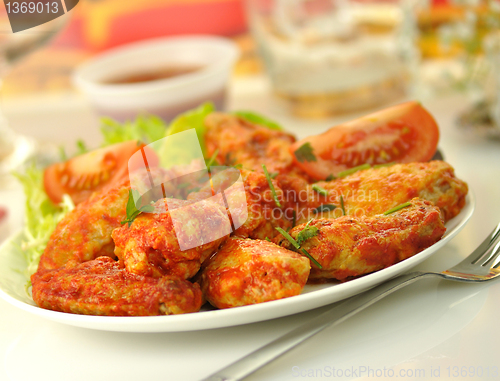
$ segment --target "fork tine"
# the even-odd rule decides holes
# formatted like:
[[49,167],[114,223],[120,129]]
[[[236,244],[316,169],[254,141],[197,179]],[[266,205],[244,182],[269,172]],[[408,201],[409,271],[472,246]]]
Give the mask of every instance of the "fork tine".
[[500,234],[497,232],[490,241],[488,246],[486,250],[482,256],[474,263],[477,266],[482,266],[484,267],[488,266],[492,267],[496,265],[496,260],[500,254]]
[[483,263],[483,266],[491,264],[491,267],[496,268],[500,263],[499,256],[500,258],[500,240],[495,246],[493,249],[490,257],[487,261]]
[[480,264],[478,265],[483,266],[495,258],[495,253],[498,254],[498,243],[497,248],[493,250],[489,250],[490,247],[493,246],[500,236],[500,222],[496,227],[485,239],[474,251],[471,255],[464,260],[464,263],[472,258],[476,258],[469,263],[476,264]]

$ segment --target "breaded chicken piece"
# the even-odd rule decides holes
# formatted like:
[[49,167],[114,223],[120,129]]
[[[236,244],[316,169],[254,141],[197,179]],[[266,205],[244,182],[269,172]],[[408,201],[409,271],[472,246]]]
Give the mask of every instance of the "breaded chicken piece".
[[251,123],[235,115],[222,113],[211,113],[205,119],[204,123],[207,128],[205,139],[208,157],[211,157],[218,149],[217,162],[226,165],[233,165],[240,164],[245,168],[262,172],[262,165],[265,164],[269,172],[293,175],[308,179],[308,177],[304,172],[293,165],[293,160],[289,148],[296,140],[294,136],[288,133],[271,129]]
[[[229,212],[234,223],[237,219],[240,223],[234,225],[239,226],[233,233],[234,236],[245,238],[249,237],[255,239],[273,238],[277,233],[274,227],[280,227],[287,230],[291,225],[291,221],[287,219],[283,211],[284,202],[283,193],[276,181],[272,180],[276,195],[282,207],[277,206],[266,178],[264,174],[249,170],[244,169],[240,170],[244,188],[244,195],[239,188],[228,187],[232,180],[222,174],[212,178],[212,184],[214,189],[227,189],[224,193],[227,203],[230,208]],[[198,192],[192,193],[188,196],[188,200],[202,200],[212,196],[212,188],[209,184]],[[223,184],[229,182],[226,186]],[[292,213],[289,217],[291,220]]]
[[223,241],[230,235],[230,223],[225,207],[209,200],[202,200],[195,203],[183,200],[167,199],[161,199],[155,205],[156,213],[144,213],[138,216],[130,226],[124,225],[114,230],[112,235],[115,245],[115,253],[130,273],[146,276],[158,277],[169,275],[185,279],[193,277],[199,270],[202,262],[210,255],[214,253]]
[[[313,186],[296,177],[277,176],[278,185],[284,190],[287,203],[287,209],[295,209],[298,223],[306,222],[312,218],[327,218],[338,217],[342,215],[340,198],[343,197],[344,208],[347,215],[362,216],[371,216],[382,213],[415,197],[430,201],[441,209],[445,222],[457,215],[463,207],[468,190],[467,184],[455,176],[454,170],[448,163],[441,161],[433,161],[425,163],[396,164],[388,167],[366,169],[336,180],[318,182],[314,184],[328,191],[328,195],[324,196],[313,190]],[[318,208],[327,209],[329,204],[335,210],[317,213]]]
[[138,316],[179,314],[199,311],[202,304],[202,295],[198,285],[189,282],[183,279],[173,277],[151,278],[129,273],[119,263],[108,257],[101,257],[77,265],[46,272],[43,274],[37,273],[32,276],[32,292],[34,301],[42,308],[69,313],[92,315],[123,316]]
[[128,179],[112,189],[95,193],[87,200],[79,204],[61,220],[52,234],[39,262],[38,272],[43,272],[59,268],[70,262],[76,264],[90,260],[102,255],[114,257],[114,246],[111,236],[112,231],[120,226],[120,222],[126,218],[126,207],[130,187]]
[[208,260],[208,264],[201,273],[200,284],[205,297],[212,305],[218,308],[228,308],[260,303],[284,298],[300,294],[307,280],[310,269],[309,260],[296,253],[282,248],[268,241],[233,238],[229,238],[221,247],[217,254]]
[[[332,278],[340,280],[373,272],[392,265],[416,254],[440,240],[446,230],[439,209],[429,201],[413,198],[410,206],[388,215],[364,216],[359,217],[345,216],[334,219],[318,219],[310,222],[309,229],[317,229],[317,234],[306,240],[300,245],[321,265],[322,270],[312,263],[310,279]],[[293,249],[292,244],[281,235],[275,239],[280,245],[288,249]],[[299,233],[307,226],[303,224],[292,229],[289,233],[294,239],[298,239]]]

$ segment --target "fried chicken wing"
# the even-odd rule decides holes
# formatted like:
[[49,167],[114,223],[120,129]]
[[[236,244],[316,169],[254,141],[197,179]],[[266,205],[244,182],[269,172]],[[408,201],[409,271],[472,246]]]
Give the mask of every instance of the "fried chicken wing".
[[[284,191],[287,202],[287,208],[295,209],[297,216],[297,221],[301,223],[306,222],[312,218],[323,218],[338,217],[343,214],[340,197],[342,197],[346,215],[371,216],[382,213],[415,197],[430,201],[440,208],[446,221],[457,215],[464,206],[468,188],[466,183],[455,177],[453,168],[447,163],[442,161],[432,161],[427,163],[419,163],[397,164],[387,167],[367,169],[339,179],[315,183],[315,185],[325,189],[329,194],[325,196],[314,190],[312,185],[297,177],[277,176],[278,183]],[[326,211],[317,213],[321,209]]]
[[[317,235],[313,236],[305,241],[302,246],[309,254],[321,264],[322,270],[312,264],[310,279],[327,278],[332,278],[340,280],[373,272],[392,265],[416,254],[440,240],[446,229],[445,229],[439,209],[430,202],[414,198],[410,206],[388,215],[364,216],[359,217],[345,216],[334,219],[319,219],[311,221],[309,227],[317,230]],[[295,240],[306,225],[302,224],[292,229],[289,233]],[[281,246],[289,249],[293,248],[290,242],[280,235],[276,240]]]
[[207,128],[205,139],[208,155],[212,156],[218,149],[217,161],[225,165],[231,165],[240,164],[245,168],[261,172],[264,163],[270,173],[279,173],[299,176],[303,178],[309,178],[304,172],[293,165],[293,158],[289,151],[290,147],[296,140],[294,136],[288,133],[271,129],[251,123],[235,115],[220,113],[211,113],[205,119],[204,123]]
[[200,280],[202,290],[207,300],[214,306],[220,308],[227,308],[265,302],[284,298],[300,294],[307,280],[310,269],[309,260],[296,253],[282,248],[270,242],[265,241],[235,238],[230,238],[222,246],[215,256],[209,259],[208,264],[202,272]]
[[[224,206],[209,200],[201,200],[196,202],[170,199],[161,199],[155,205],[156,213],[146,213],[139,215],[130,226],[124,225],[114,230],[112,236],[116,246],[115,253],[129,272],[140,275],[158,277],[170,275],[186,279],[193,277],[199,270],[202,262],[210,255],[215,252],[222,242],[230,235],[230,222]],[[182,251],[182,247],[191,247]]]
[[[264,174],[249,170],[243,169],[240,170],[244,187],[244,194],[237,188],[228,187],[221,184],[229,180],[224,176],[214,176],[212,179],[213,188],[218,189],[228,189],[223,193],[228,205],[233,207],[228,211],[233,219],[239,219],[242,215],[246,217],[240,226],[234,231],[233,235],[238,237],[258,239],[273,238],[277,233],[274,227],[280,227],[287,230],[291,225],[291,221],[292,213],[289,217],[284,215],[284,200],[283,193],[281,189],[273,179],[272,181],[276,195],[282,207],[278,207],[272,193],[266,178]],[[188,196],[188,200],[202,200],[211,196],[212,189],[209,184],[198,192],[192,193]]]
[[126,218],[126,206],[130,187],[129,181],[125,180],[115,188],[95,193],[87,200],[77,205],[74,210],[67,214],[57,226],[50,238],[39,263],[38,271],[42,272],[59,268],[69,262],[78,263],[90,260],[102,255],[113,257],[114,246],[111,236],[112,230],[120,226],[120,222]]
[[119,263],[108,257],[101,257],[80,264],[42,273],[37,273],[32,276],[32,292],[34,301],[42,308],[69,313],[92,315],[123,316],[138,316],[180,314],[199,311],[202,304],[202,295],[198,285],[179,278],[172,277],[152,278],[130,273],[123,268]]

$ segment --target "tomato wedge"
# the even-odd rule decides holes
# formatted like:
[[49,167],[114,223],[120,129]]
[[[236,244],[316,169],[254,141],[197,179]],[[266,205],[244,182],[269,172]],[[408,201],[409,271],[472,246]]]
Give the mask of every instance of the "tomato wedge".
[[417,102],[412,101],[397,105],[340,125],[333,127],[324,133],[319,135],[308,137],[293,144],[290,149],[296,164],[314,179],[323,180],[331,176],[336,176],[342,171],[365,164],[375,165],[396,162],[400,163],[415,162],[422,162],[430,160],[436,151],[439,138],[439,129],[433,117]]
[[47,194],[54,203],[61,203],[63,194],[68,194],[72,199],[75,205],[87,199],[94,192],[114,185],[123,180],[128,174],[128,163],[131,156],[136,152],[145,146],[134,140],[116,144],[89,152],[75,157],[64,163],[57,163],[47,168],[44,173],[44,187]]

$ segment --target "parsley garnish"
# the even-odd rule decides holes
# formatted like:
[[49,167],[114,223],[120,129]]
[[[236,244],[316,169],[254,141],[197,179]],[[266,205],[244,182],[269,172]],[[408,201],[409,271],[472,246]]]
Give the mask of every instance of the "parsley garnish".
[[364,165],[357,166],[346,170],[339,173],[337,177],[342,178],[352,174],[361,170],[370,169],[372,165],[368,164],[362,164]]
[[272,183],[271,178],[269,174],[265,165],[263,163],[262,167],[268,183],[270,189],[276,205],[277,206],[281,209],[281,205],[279,201],[273,184]]
[[319,269],[322,269],[322,267],[305,249],[301,248],[297,241],[281,228],[279,227],[274,228],[279,231],[297,250],[301,250]]
[[316,184],[313,184],[312,187],[312,189],[321,195],[326,196],[328,195],[328,191],[320,186]]
[[121,226],[128,222],[128,227],[130,227],[132,223],[141,213],[146,212],[150,213],[154,211],[154,205],[147,205],[140,207],[138,210],[134,201],[134,194],[137,198],[137,203],[139,206],[141,202],[141,198],[138,192],[134,189],[129,189],[129,196],[126,208],[127,216],[126,220],[121,221]]
[[316,162],[317,160],[316,156],[314,155],[312,145],[308,142],[306,143],[305,143],[297,149],[294,153],[297,160],[301,163],[305,161],[310,162]]
[[319,230],[317,227],[313,226],[309,226],[309,225],[313,219],[311,219],[302,230],[298,233],[297,237],[297,241],[299,245],[302,245],[302,243],[318,234]]
[[346,215],[346,213],[344,205],[344,200],[342,194],[340,197],[340,202],[342,211],[344,216]]
[[265,239],[266,241],[271,242],[272,242],[266,235]]
[[337,207],[336,205],[330,204],[323,204],[318,207],[312,210],[312,212],[316,214],[319,213],[331,211],[335,210]]
[[383,213],[384,215],[388,215],[395,212],[407,207],[408,207],[412,205],[411,202],[408,202],[401,204],[391,209],[390,209]]

